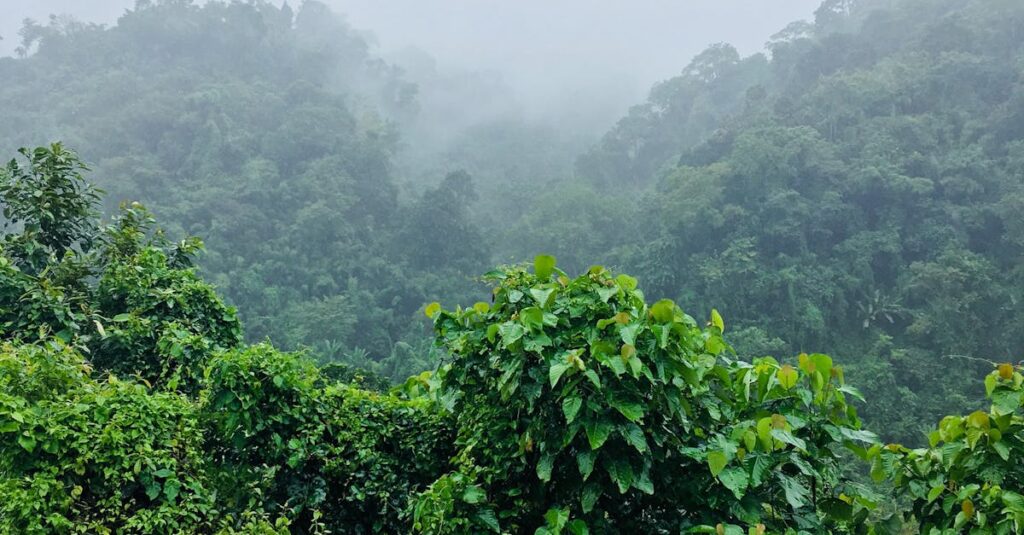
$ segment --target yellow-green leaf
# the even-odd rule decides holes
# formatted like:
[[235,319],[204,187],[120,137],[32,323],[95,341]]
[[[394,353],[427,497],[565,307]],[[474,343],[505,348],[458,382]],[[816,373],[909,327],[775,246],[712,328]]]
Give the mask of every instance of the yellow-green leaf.
[[974,515],[975,509],[973,502],[968,499],[962,502],[961,507],[963,513],[969,518]]
[[764,449],[771,452],[773,443],[771,435],[772,421],[771,417],[764,417],[759,420],[756,427],[758,436]]
[[808,374],[815,372],[814,364],[806,353],[802,353],[798,355],[798,364],[801,370]]
[[792,388],[796,385],[798,378],[798,372],[792,366],[787,364],[781,367],[781,368],[777,373],[777,377],[781,385],[788,390]]
[[719,329],[719,331],[724,333],[724,329],[725,327],[723,319],[717,310],[718,309],[711,309],[711,324]]
[[548,255],[537,255],[534,260],[534,271],[537,277],[543,280],[549,279],[553,271],[556,264],[556,260],[554,256]]
[[619,286],[628,291],[636,290],[637,286],[637,279],[625,274],[621,274],[616,277],[616,281],[619,285]]
[[675,306],[674,302],[668,299],[662,299],[657,302],[651,307],[650,312],[655,321],[659,323],[668,323],[674,320],[674,316]]
[[708,454],[707,461],[708,465],[713,476],[718,476],[728,463],[728,458],[723,452],[717,451],[713,451]]
[[976,411],[967,416],[967,422],[968,426],[978,429],[983,429],[987,430],[990,426],[990,422],[989,415],[982,411]]

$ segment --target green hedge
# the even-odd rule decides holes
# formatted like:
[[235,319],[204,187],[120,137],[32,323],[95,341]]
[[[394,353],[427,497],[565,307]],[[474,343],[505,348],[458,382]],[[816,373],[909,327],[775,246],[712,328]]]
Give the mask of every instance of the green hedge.
[[305,526],[320,521],[331,531],[348,533],[399,532],[407,531],[409,499],[443,472],[451,455],[450,425],[426,399],[410,401],[325,380],[316,367],[297,355],[277,352],[270,345],[263,344],[213,357],[206,372],[206,389],[201,393],[203,416],[209,433],[208,452],[218,463],[219,484],[232,507],[253,507],[244,501],[260,496],[259,506],[275,514],[285,514]]
[[164,533],[201,530],[216,517],[215,499],[207,483],[202,433],[195,404],[182,394],[154,392],[141,383],[120,381],[113,376],[96,377],[82,356],[57,341],[40,346],[4,344],[0,349],[0,449],[0,516],[7,533]]

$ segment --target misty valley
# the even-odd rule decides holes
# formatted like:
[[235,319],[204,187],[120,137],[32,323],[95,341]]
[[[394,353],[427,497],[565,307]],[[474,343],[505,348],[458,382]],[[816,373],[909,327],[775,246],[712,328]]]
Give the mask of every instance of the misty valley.
[[[531,99],[501,76],[516,65],[452,66],[415,47],[386,52],[372,32],[348,21],[342,1],[138,0],[108,24],[58,14],[1,37],[11,53],[0,61],[0,534],[512,534],[923,535],[1024,533],[1024,3],[1017,0],[825,0],[794,23],[764,30],[768,43],[752,53],[726,43],[711,44],[691,58],[649,47],[645,53],[679,62],[642,97],[612,105],[615,88],[563,89]],[[595,86],[603,63],[565,66]],[[579,25],[612,5],[582,2]],[[487,9],[514,22],[514,7],[496,3]],[[694,18],[715,2],[694,0]]]

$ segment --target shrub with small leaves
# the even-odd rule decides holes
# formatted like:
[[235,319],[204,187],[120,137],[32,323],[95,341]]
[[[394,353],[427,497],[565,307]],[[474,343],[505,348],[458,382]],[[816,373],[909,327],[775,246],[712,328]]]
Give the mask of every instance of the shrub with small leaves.
[[143,207],[133,204],[123,206],[116,224],[107,229],[100,252],[102,269],[93,300],[94,313],[98,316],[94,323],[98,336],[91,336],[89,346],[93,361],[97,366],[124,375],[138,375],[150,382],[164,384],[171,382],[180,390],[193,392],[204,367],[207,356],[217,350],[235,347],[241,344],[242,330],[234,309],[225,305],[211,285],[202,280],[190,266],[189,256],[201,243],[189,240],[171,247],[158,231],[151,231],[153,219]]
[[18,150],[25,163],[13,159],[4,167],[0,168],[0,197],[3,201],[4,228],[17,224],[21,225],[20,233],[5,233],[4,241],[17,266],[22,270],[33,275],[41,271],[49,264],[63,260],[65,254],[74,250],[87,251],[96,239],[96,208],[101,192],[85,181],[81,173],[88,170],[75,153],[66,149],[58,142],[49,146]]
[[194,404],[179,393],[154,393],[140,383],[118,381],[114,376],[96,378],[82,355],[53,339],[36,345],[0,345],[0,531],[9,533],[160,533],[201,531],[215,518],[214,497],[206,483],[201,434]]
[[219,490],[229,506],[245,509],[257,507],[292,520],[292,528],[307,533],[317,516],[328,529],[338,533],[405,533],[410,523],[409,499],[446,470],[451,453],[450,426],[427,399],[401,400],[390,395],[370,392],[325,379],[311,362],[299,355],[279,352],[263,344],[214,356],[206,370],[206,390],[202,392],[204,420],[210,433],[206,448],[218,464]]

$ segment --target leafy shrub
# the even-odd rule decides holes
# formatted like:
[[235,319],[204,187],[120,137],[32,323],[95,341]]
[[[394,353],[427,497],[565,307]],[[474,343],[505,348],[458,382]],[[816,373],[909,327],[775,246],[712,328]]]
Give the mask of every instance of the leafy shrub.
[[[0,339],[32,341],[55,335],[68,342],[87,324],[88,315],[87,300],[80,294],[62,285],[60,281],[51,278],[34,276],[20,269],[16,261],[9,253],[9,248],[0,243]],[[73,264],[73,259],[54,266],[54,272]]]
[[306,532],[317,518],[329,529],[344,533],[407,532],[409,498],[445,471],[450,454],[450,427],[426,399],[408,401],[335,383],[326,385],[317,367],[299,355],[279,352],[264,344],[215,356],[207,368],[206,389],[202,394],[204,420],[211,436],[206,448],[218,464],[223,492],[232,507],[261,507],[271,513],[287,515],[294,520],[293,528]]
[[[496,283],[492,302],[446,312],[430,304],[438,345],[449,357],[436,373],[423,372],[388,394],[381,380],[343,367],[320,369],[301,355],[276,351],[269,343],[241,348],[238,318],[190,266],[197,239],[169,245],[141,205],[125,205],[116,224],[105,229],[82,219],[91,212],[73,196],[87,196],[74,155],[57,146],[31,152],[31,173],[10,165],[0,183],[5,207],[21,206],[22,233],[3,235],[0,263],[0,533],[407,533],[662,533],[892,533],[897,515],[875,524],[868,517],[878,498],[843,475],[850,453],[870,461],[875,480],[892,479],[896,492],[911,503],[909,522],[927,534],[1020,532],[1024,526],[1024,473],[1018,460],[1024,452],[1024,375],[1010,363],[1001,365],[984,380],[991,409],[943,419],[924,450],[882,445],[861,424],[847,398],[861,395],[845,383],[843,370],[824,354],[799,355],[791,365],[766,357],[740,361],[723,338],[725,323],[716,310],[704,327],[667,299],[648,305],[634,278],[596,266],[572,280],[547,255],[536,258],[532,273],[523,267],[506,267],[485,276]],[[77,222],[69,229],[39,225],[32,218],[52,217],[27,206],[19,180],[62,190],[52,201]],[[338,380],[356,379],[381,391],[373,392]]]
[[440,400],[456,415],[457,470],[439,479],[417,500],[415,529],[428,533],[501,532],[666,532],[738,529],[740,523],[779,531],[791,528],[819,531],[836,524],[863,525],[868,501],[855,501],[856,489],[841,479],[839,458],[845,448],[860,452],[876,438],[861,429],[855,411],[844,400],[857,392],[844,384],[842,371],[825,355],[801,356],[798,369],[766,357],[747,364],[727,358],[730,349],[721,337],[725,325],[715,311],[706,330],[667,299],[648,306],[634,279],[596,266],[574,280],[555,268],[553,257],[537,257],[533,274],[517,266],[490,273],[488,278],[497,282],[492,302],[444,312],[436,304],[428,307],[439,339],[452,354],[450,362],[441,370]]
[[19,232],[5,233],[0,248],[0,338],[32,341],[54,336],[87,350],[93,364],[124,376],[137,374],[149,382],[180,384],[181,390],[192,390],[202,370],[206,355],[217,348],[231,348],[241,343],[241,328],[233,308],[227,308],[211,286],[195,275],[190,258],[203,244],[193,237],[171,246],[144,207],[136,203],[123,205],[115,223],[102,229],[96,217],[97,191],[86,183],[80,171],[87,169],[74,153],[58,145],[21,151],[28,163],[21,165],[15,160],[0,172],[0,193],[6,217],[20,225]]
[[986,392],[992,402],[988,411],[976,411],[966,416],[947,416],[940,421],[937,428],[929,433],[929,448],[909,449],[893,443],[885,447],[876,446],[871,453],[873,461],[872,475],[878,480],[891,479],[898,492],[911,500],[910,512],[920,525],[920,533],[927,535],[952,533],[1003,534],[1024,532],[1024,440],[1024,387],[1024,377],[1012,364],[1002,364],[985,379]]
[[[98,237],[95,206],[101,193],[86,182],[80,172],[87,170],[75,153],[56,143],[50,146],[19,150],[24,162],[13,159],[0,170],[0,199],[3,209],[3,234],[0,240],[0,339],[36,340],[55,334],[67,341],[78,334],[88,322],[88,303],[85,280],[91,272],[87,254]],[[12,228],[18,232],[8,232]]]
[[171,393],[154,393],[139,383],[119,381],[112,376],[99,382],[82,356],[59,342],[51,341],[40,346],[4,344],[0,349],[0,475],[0,514],[5,532],[30,533],[140,533],[198,531],[214,517],[213,495],[205,484],[202,439],[194,405],[185,397]]
[[124,205],[116,224],[107,230],[102,251],[102,272],[95,290],[94,304],[96,313],[108,319],[103,333],[90,344],[94,363],[98,366],[124,375],[137,374],[149,381],[165,382],[176,376],[182,389],[191,390],[201,375],[206,356],[218,348],[230,348],[241,344],[241,327],[234,309],[225,305],[212,287],[201,279],[190,266],[189,254],[202,245],[198,241],[187,241],[170,248],[158,230],[151,239],[153,219],[140,204]]
[[21,224],[21,232],[17,234],[5,234],[4,239],[14,256],[16,265],[27,272],[34,274],[42,270],[53,258],[60,262],[74,247],[87,252],[96,236],[95,207],[102,192],[94,188],[85,181],[80,172],[88,170],[75,153],[66,149],[58,142],[50,146],[31,149],[23,148],[18,151],[26,162],[20,164],[15,158],[0,170],[0,197],[4,202],[3,215],[5,228],[13,224]]
[[[124,204],[114,224],[104,227],[91,220],[91,201],[75,155],[57,146],[32,151],[32,161],[61,161],[29,176],[11,163],[0,193],[18,192],[26,175],[42,187],[57,186],[81,219],[72,230],[38,226],[26,211],[20,233],[4,234],[0,254],[0,417],[0,532],[256,533],[408,531],[410,498],[445,471],[451,454],[450,427],[428,398],[410,400],[364,391],[336,380],[359,376],[341,369],[322,373],[306,359],[261,345],[241,350],[241,328],[235,313],[191,267],[191,256],[202,244],[193,238],[171,245],[141,204]],[[3,198],[6,208],[19,206],[20,198]],[[107,373],[94,377],[93,367]],[[61,242],[45,236],[66,236]]]

